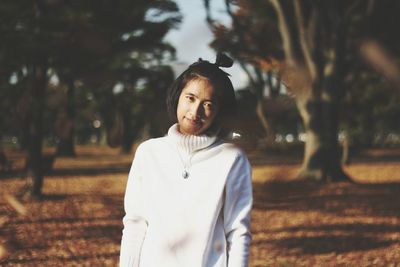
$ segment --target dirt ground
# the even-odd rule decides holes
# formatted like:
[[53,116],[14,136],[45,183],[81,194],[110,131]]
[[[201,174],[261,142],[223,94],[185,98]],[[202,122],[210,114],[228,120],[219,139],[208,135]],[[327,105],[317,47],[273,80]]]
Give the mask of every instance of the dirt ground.
[[[254,205],[252,216],[253,239],[251,249],[251,267],[274,266],[286,267],[295,266],[400,266],[400,149],[368,151],[358,157],[345,169],[355,183],[322,184],[299,182],[294,179],[300,163],[298,157],[283,155],[273,156],[263,153],[249,153],[253,167]],[[42,200],[22,200],[16,196],[26,184],[21,171],[23,163],[21,154],[12,150],[7,154],[13,162],[13,171],[0,174],[0,260],[0,266],[117,266],[122,226],[124,189],[132,155],[120,155],[117,150],[91,147],[78,147],[78,158],[57,158],[52,172],[45,178],[43,188],[44,196]]]

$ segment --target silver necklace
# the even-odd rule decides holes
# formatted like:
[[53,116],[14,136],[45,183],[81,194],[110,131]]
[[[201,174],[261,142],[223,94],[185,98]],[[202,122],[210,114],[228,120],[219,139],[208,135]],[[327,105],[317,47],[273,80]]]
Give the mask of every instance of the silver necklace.
[[176,152],[178,154],[179,160],[180,160],[183,167],[183,171],[182,171],[181,175],[184,179],[188,179],[190,175],[189,170],[189,169],[191,166],[191,162],[193,155],[194,157],[195,151],[190,153],[188,158],[187,162],[184,161],[177,145],[169,144]]
[[184,160],[177,145],[175,144],[169,143],[170,146],[176,151],[181,162],[183,167],[183,171],[182,171],[181,175],[184,179],[188,179],[190,175],[189,169],[191,168],[192,164],[192,159],[196,153],[206,149],[210,146],[209,145],[205,147],[199,148],[201,149],[194,150],[190,153],[189,154],[187,161]]
[[190,153],[189,154],[188,160],[185,162],[182,157],[179,151],[178,147],[175,147],[184,169],[183,170],[182,172],[182,176],[184,179],[188,179],[190,175],[189,170],[191,168],[192,164],[192,162],[191,162],[193,157],[196,153],[201,151],[207,148],[207,147],[202,148],[198,150],[196,150]]
[[178,148],[176,148],[179,158],[180,159],[183,166],[182,176],[184,179],[188,179],[190,175],[189,170],[189,169],[191,166],[191,160],[194,154],[194,152],[190,153],[189,156],[188,160],[185,164],[185,162],[182,157],[180,153]]

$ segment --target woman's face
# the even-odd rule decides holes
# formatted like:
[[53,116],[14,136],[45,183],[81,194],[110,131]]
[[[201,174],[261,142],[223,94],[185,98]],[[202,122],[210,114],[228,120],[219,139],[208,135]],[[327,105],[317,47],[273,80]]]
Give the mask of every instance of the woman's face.
[[177,109],[177,116],[179,127],[179,131],[184,134],[191,135],[201,135],[211,126],[217,114],[218,110],[217,96],[214,89],[206,79],[199,78],[189,81],[182,91],[179,98]]

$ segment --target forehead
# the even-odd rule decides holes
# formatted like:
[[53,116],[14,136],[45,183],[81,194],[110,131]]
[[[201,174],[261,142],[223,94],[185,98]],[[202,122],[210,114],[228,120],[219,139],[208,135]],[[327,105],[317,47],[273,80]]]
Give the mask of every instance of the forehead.
[[213,99],[215,99],[217,95],[216,96],[216,91],[215,89],[210,82],[206,79],[201,78],[197,78],[197,79],[190,80],[182,90],[182,93],[187,94],[192,94],[200,98]]

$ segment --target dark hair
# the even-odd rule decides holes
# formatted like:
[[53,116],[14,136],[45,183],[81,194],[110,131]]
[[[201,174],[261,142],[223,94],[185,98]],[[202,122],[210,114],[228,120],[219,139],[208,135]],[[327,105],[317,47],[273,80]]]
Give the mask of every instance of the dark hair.
[[220,67],[231,67],[233,64],[233,59],[222,53],[218,53],[216,59],[215,63],[211,63],[208,61],[200,59],[196,62],[192,64],[178,77],[176,79],[168,89],[166,103],[169,116],[173,122],[177,122],[177,108],[180,95],[183,89],[192,80],[204,78],[210,83],[216,92],[218,97],[219,110],[213,124],[210,128],[219,127],[223,125],[213,125],[216,124],[221,124],[223,119],[227,119],[236,115],[236,100],[233,86],[229,77],[230,75],[219,68]]

